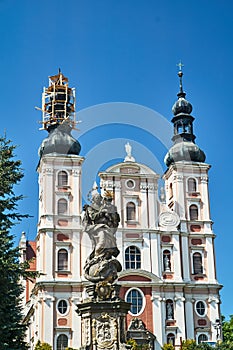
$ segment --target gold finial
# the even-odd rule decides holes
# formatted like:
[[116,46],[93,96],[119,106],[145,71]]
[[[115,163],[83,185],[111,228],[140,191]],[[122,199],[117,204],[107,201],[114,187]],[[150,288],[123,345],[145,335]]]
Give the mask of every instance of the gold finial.
[[179,68],[179,72],[182,72],[182,67],[184,67],[184,64],[182,64],[181,59],[180,61],[177,65]]

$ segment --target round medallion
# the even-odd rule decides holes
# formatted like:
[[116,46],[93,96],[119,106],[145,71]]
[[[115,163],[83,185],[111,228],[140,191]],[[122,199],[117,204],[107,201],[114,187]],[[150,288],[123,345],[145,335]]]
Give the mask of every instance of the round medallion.
[[176,212],[164,212],[160,214],[159,219],[159,225],[163,227],[172,227],[176,228],[179,224],[180,223],[180,219]]

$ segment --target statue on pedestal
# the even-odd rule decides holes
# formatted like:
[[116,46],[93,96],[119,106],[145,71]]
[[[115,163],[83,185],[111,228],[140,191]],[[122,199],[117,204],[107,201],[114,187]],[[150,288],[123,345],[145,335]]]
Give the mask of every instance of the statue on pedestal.
[[84,205],[84,216],[83,220],[84,230],[89,236],[92,242],[93,250],[87,259],[84,268],[84,274],[86,279],[94,283],[97,283],[103,281],[107,282],[111,284],[117,279],[117,272],[121,271],[122,267],[118,260],[116,258],[119,253],[116,242],[116,238],[115,235],[120,219],[116,206],[112,204],[113,195],[110,191],[106,191],[103,197],[96,191],[92,196],[92,200],[90,205]]
[[82,350],[131,350],[131,346],[126,344],[126,316],[130,308],[130,303],[126,302],[119,297],[120,285],[115,282],[122,267],[120,263],[116,258],[119,253],[116,242],[116,233],[120,219],[116,206],[112,203],[113,197],[113,193],[109,191],[105,191],[103,195],[97,192],[97,186],[96,183],[92,193],[91,204],[84,206],[83,225],[84,231],[89,235],[93,248],[84,265],[84,275],[87,280],[91,282],[86,287],[87,297],[79,304],[77,312],[81,316],[82,332]]

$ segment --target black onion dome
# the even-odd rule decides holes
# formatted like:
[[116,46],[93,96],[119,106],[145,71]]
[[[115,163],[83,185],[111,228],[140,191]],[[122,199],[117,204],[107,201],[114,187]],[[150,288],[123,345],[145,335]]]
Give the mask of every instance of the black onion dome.
[[172,108],[172,111],[175,116],[181,113],[184,114],[190,114],[192,111],[192,106],[190,102],[185,99],[185,93],[183,93],[183,95],[179,97],[179,94],[178,95],[179,98],[178,99],[175,103]]
[[186,161],[201,162],[205,162],[206,157],[204,152],[199,148],[199,146],[192,142],[188,141],[182,141],[173,145],[167,153],[165,157],[164,161],[168,168],[171,164],[172,164],[179,161]]
[[40,158],[44,155],[53,153],[67,155],[67,154],[74,155],[79,155],[81,149],[81,145],[80,144],[71,134],[71,132],[72,128],[67,124],[59,124],[61,125],[55,124],[57,125],[50,126],[48,129],[49,134],[47,138],[44,139],[39,149],[39,154]]

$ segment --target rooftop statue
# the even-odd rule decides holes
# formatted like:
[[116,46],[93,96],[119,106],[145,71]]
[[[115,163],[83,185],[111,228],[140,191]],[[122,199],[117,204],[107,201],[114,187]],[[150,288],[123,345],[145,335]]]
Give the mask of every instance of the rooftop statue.
[[129,143],[128,141],[125,145],[126,156],[124,160],[124,162],[135,162],[135,159],[132,155],[132,147]]
[[107,190],[103,196],[96,191],[92,196],[91,205],[84,205],[84,216],[83,220],[84,230],[89,236],[91,240],[93,249],[85,264],[84,269],[85,278],[93,283],[97,283],[103,281],[110,283],[113,283],[117,278],[117,272],[122,270],[121,264],[119,262],[116,258],[119,253],[116,242],[116,238],[115,235],[120,219],[116,206],[112,204],[112,193]]

